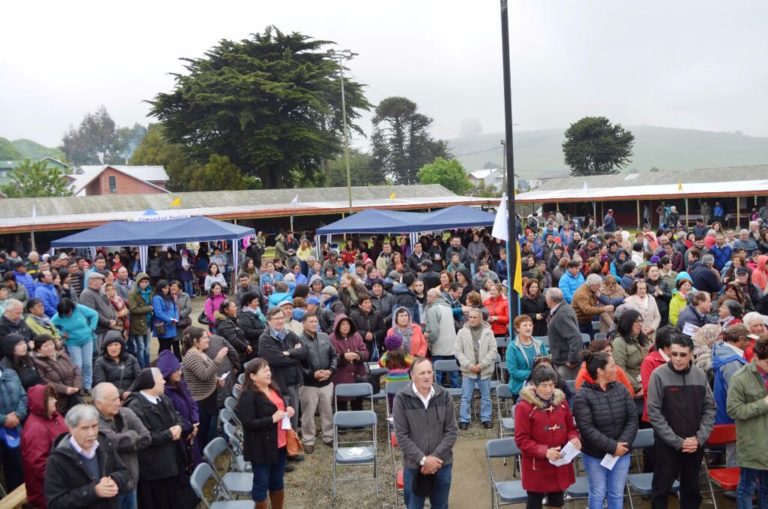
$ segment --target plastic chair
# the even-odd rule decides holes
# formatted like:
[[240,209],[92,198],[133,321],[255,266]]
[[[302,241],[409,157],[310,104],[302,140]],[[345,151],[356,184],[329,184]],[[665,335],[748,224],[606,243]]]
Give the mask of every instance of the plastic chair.
[[237,404],[237,398],[236,400],[233,396],[229,396],[225,399],[224,403],[224,407],[234,412]]
[[[377,497],[379,493],[377,470],[377,419],[376,412],[363,410],[361,411],[338,411],[333,415],[334,434],[333,495],[335,499],[337,482],[346,481],[358,481],[362,478],[357,475],[343,479],[338,478],[337,472],[338,466],[350,467],[371,466],[373,471],[372,478],[374,482]],[[362,432],[370,432],[370,439],[359,439],[360,428],[363,428]],[[342,440],[347,436],[351,437],[347,440]]]
[[216,437],[206,445],[203,451],[203,457],[211,466],[215,476],[224,486],[229,493],[246,494],[250,494],[253,487],[253,473],[237,472],[225,472],[223,476],[220,476],[217,471],[217,461],[224,456],[229,456],[232,465],[235,463],[235,457],[228,449],[227,441],[222,437]]
[[204,506],[208,509],[252,509],[254,504],[252,500],[231,500],[231,496],[227,493],[222,493],[226,489],[218,482],[214,488],[214,493],[221,494],[227,498],[227,500],[219,501],[209,501],[205,495],[205,486],[212,478],[215,482],[215,474],[209,463],[201,462],[195,469],[190,479],[191,486],[197,497],[200,498]]
[[[626,489],[631,509],[635,509],[632,497],[632,490],[644,496],[650,496],[652,492],[652,485],[653,473],[637,473],[627,475]],[[639,429],[632,445],[632,449],[643,449],[653,447],[654,443],[654,430],[650,429]],[[675,480],[672,489],[673,493],[679,491],[679,481]],[[638,471],[640,471],[639,458],[638,460]]]
[[491,498],[492,508],[497,508],[503,505],[508,505],[522,503],[527,501],[527,494],[522,485],[522,481],[518,480],[498,480],[494,472],[493,463],[493,459],[504,459],[511,458],[515,465],[521,453],[513,438],[502,438],[500,439],[493,439],[486,442],[485,447],[491,490]]
[[[710,492],[715,509],[717,509],[717,501],[714,493],[713,484],[726,491],[733,491],[737,488],[740,475],[740,467],[732,467],[709,468],[705,459],[702,462],[707,478]],[[712,431],[706,444],[707,447],[719,447],[731,444],[736,443],[736,431],[735,424],[721,424],[714,426]]]
[[342,383],[334,386],[334,408],[338,409],[338,397],[359,398],[365,397],[368,398],[372,409],[373,407],[373,388],[371,384],[366,382],[361,383]]

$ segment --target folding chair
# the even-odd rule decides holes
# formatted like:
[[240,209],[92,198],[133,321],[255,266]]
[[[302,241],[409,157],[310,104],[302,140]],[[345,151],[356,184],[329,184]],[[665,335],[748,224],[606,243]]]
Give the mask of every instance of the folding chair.
[[225,407],[220,410],[219,415],[219,421],[223,424],[228,422],[232,424],[237,430],[242,431],[242,424],[237,416],[234,411]]
[[542,343],[548,347],[549,347],[549,341],[548,336],[533,336],[533,339],[535,339],[542,342]]
[[224,407],[234,412],[237,404],[237,398],[236,400],[233,396],[229,396],[225,399],[224,403]]
[[576,381],[574,380],[566,380],[565,383],[566,385],[575,396],[576,390]]
[[510,338],[506,336],[502,337],[497,336],[496,339],[497,348],[507,348],[510,342]]
[[395,474],[394,490],[395,502],[395,506],[399,507],[400,495],[404,489],[404,473],[402,468],[397,468],[396,463],[396,451],[398,448],[398,442],[394,430],[393,409],[390,403],[390,396],[394,397],[402,389],[412,383],[410,380],[393,382],[387,382],[385,389],[387,397],[385,399],[386,405],[387,439],[388,451],[391,461],[392,469]]
[[223,428],[224,433],[227,438],[227,442],[234,459],[233,468],[237,471],[242,472],[251,471],[252,469],[250,464],[246,462],[243,456],[242,439],[241,431],[230,422],[224,422]]
[[345,383],[334,385],[334,408],[338,410],[338,397],[359,398],[366,398],[370,401],[371,409],[373,409],[373,388],[371,384],[366,382],[361,383]]
[[591,341],[592,340],[589,334],[583,333],[581,333],[582,344],[584,349],[586,349]]
[[242,390],[241,386],[240,386],[236,384],[232,386],[232,395],[235,399],[239,399],[240,393],[241,395]]
[[244,385],[245,383],[245,373],[240,373],[237,378],[237,383],[241,385]]
[[[437,376],[437,372],[447,372],[449,373],[456,372],[460,373],[460,368],[457,361],[454,359],[440,359],[438,360],[434,360],[433,367],[435,378],[435,382],[438,383]],[[461,401],[462,392],[462,388],[446,388],[454,400],[454,403],[456,400]]]
[[[631,509],[634,509],[632,494],[632,490],[644,496],[650,496],[652,492],[652,485],[653,473],[642,473],[639,458],[636,458],[639,473],[628,475],[626,485],[627,494]],[[650,429],[640,429],[637,434],[631,446],[633,450],[638,449],[645,449],[654,445],[654,430]],[[676,479],[671,490],[675,492],[679,491],[679,483]]]
[[527,501],[527,492],[523,489],[521,480],[497,480],[493,466],[493,459],[502,459],[506,462],[506,458],[511,458],[515,465],[521,453],[513,438],[502,438],[500,439],[493,439],[486,442],[485,448],[489,474],[491,490],[491,507],[494,509],[504,505],[508,505],[522,503]]
[[[701,461],[707,477],[710,492],[715,509],[717,509],[717,502],[713,487],[713,483],[725,491],[733,491],[737,488],[740,475],[740,467],[732,467],[709,468],[705,459]],[[736,431],[735,424],[720,424],[714,426],[712,431],[706,444],[707,447],[721,447],[736,442]]]
[[594,339],[597,340],[607,340],[608,338],[608,333],[606,332],[596,332],[595,335]]
[[[205,508],[210,509],[253,509],[254,502],[250,500],[231,500],[231,496],[225,492],[225,488],[221,484],[217,482],[212,468],[208,463],[202,462],[195,469],[190,479],[191,486],[197,497],[200,498]],[[209,501],[205,494],[206,490],[205,488],[211,479],[215,483],[213,489],[215,496],[213,501]],[[225,496],[227,500],[216,500],[221,495]]]
[[495,388],[496,396],[496,405],[499,424],[499,438],[503,438],[506,436],[513,436],[515,427],[514,418],[514,397],[510,390],[508,385],[500,384]]
[[[223,485],[229,493],[244,494],[250,494],[253,487],[253,473],[239,472],[231,472],[227,470],[235,465],[235,455],[228,450],[228,446],[226,440],[222,437],[216,437],[206,445],[203,451],[203,456],[213,469],[214,475]],[[223,475],[219,475],[217,464],[221,458],[228,462]]]
[[[348,481],[358,481],[362,478],[356,475],[349,478],[341,479],[337,478],[337,470],[339,466],[350,467],[371,466],[373,471],[372,479],[373,479],[377,497],[379,492],[377,469],[377,417],[375,412],[368,410],[360,411],[338,411],[333,415],[334,434],[333,495],[335,499],[337,482]],[[369,440],[355,438],[361,433],[360,428],[371,433]]]

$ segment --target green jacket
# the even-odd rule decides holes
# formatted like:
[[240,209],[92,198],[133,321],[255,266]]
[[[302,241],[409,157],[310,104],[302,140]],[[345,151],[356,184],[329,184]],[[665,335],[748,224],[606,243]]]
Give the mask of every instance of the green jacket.
[[152,302],[153,292],[150,291],[149,302],[146,302],[140,293],[139,284],[140,279],[150,279],[145,273],[139,273],[136,278],[136,287],[128,294],[127,305],[130,315],[130,333],[134,335],[142,335],[148,333],[148,315],[152,313],[153,309]]
[[628,341],[618,334],[613,340],[612,345],[612,353],[615,363],[626,372],[636,393],[642,389],[641,383],[638,379],[642,362],[648,352],[648,348],[641,345],[637,340],[632,341]]
[[765,400],[768,394],[761,376],[754,362],[741,368],[730,378],[727,400],[727,412],[736,421],[737,441],[737,459],[739,466],[761,470],[768,470],[768,440],[766,440],[766,430],[768,430],[768,405]]

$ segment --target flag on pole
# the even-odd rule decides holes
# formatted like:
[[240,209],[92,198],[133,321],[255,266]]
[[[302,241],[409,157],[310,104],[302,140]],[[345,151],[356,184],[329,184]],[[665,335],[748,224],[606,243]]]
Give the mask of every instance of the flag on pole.
[[179,208],[181,205],[181,198],[179,197],[175,197],[171,202],[170,206],[173,208]]
[[516,261],[515,272],[513,278],[513,288],[521,297],[523,293],[522,276],[522,270],[521,257],[520,246],[519,242],[515,242],[516,257]]
[[389,197],[389,199],[394,200],[396,197],[396,192],[392,192]]
[[509,241],[507,225],[508,218],[507,209],[507,197],[504,193],[498,207],[492,230],[492,236],[499,239]]
[[290,203],[293,204],[298,204],[299,202],[299,194],[297,193],[293,199],[292,199]]
[[679,179],[678,182],[677,190],[679,191],[683,191],[683,184],[681,179]]
[[585,179],[582,190],[589,196],[589,194],[590,190],[586,180]]
[[37,215],[36,211],[36,207],[34,203],[32,206],[31,214],[31,218],[34,220],[35,219]]

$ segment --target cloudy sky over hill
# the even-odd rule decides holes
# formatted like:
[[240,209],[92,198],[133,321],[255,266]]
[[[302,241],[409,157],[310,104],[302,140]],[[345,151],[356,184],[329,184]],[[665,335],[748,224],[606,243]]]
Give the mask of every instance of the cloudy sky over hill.
[[[392,0],[385,2],[326,0],[227,2],[175,1],[95,2],[12,2],[4,6],[4,24],[0,40],[0,135],[10,139],[25,138],[56,146],[66,128],[103,103],[119,125],[147,124],[145,100],[172,87],[170,72],[181,72],[180,57],[198,57],[221,38],[240,39],[272,23],[284,31],[299,31],[360,53],[348,66],[355,79],[368,84],[367,96],[374,105],[387,96],[402,95],[416,101],[422,111],[435,119],[434,134],[447,139],[471,131],[495,132],[503,130],[499,1]],[[655,125],[721,131],[742,131],[749,135],[768,136],[768,73],[766,69],[768,2],[695,0],[629,2],[612,0],[512,0],[511,11],[514,116],[520,130],[563,127],[587,114],[599,114],[626,125]],[[369,116],[362,127],[369,130]]]

